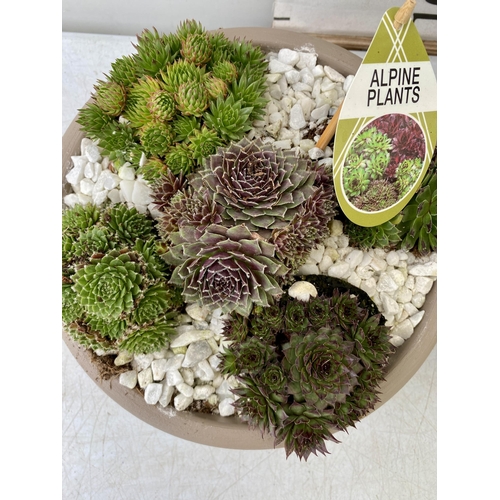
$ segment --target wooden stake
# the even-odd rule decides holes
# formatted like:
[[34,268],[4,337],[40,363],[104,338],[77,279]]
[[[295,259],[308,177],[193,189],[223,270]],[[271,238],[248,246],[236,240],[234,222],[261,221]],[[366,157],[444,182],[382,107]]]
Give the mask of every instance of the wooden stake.
[[405,2],[397,12],[395,15],[393,23],[394,28],[399,31],[403,25],[407,23],[411,16],[416,5],[416,0],[406,0]]
[[327,146],[333,137],[335,133],[339,118],[339,117],[343,102],[339,106],[331,120],[325,129],[317,142],[316,147],[324,150]]

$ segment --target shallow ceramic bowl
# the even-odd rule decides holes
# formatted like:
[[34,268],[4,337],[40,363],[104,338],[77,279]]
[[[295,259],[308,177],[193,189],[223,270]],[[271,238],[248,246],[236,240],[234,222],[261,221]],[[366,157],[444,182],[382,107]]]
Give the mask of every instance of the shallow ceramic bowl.
[[[269,436],[262,436],[259,430],[250,430],[248,425],[237,417],[224,417],[200,413],[178,412],[171,408],[164,409],[159,406],[152,406],[145,403],[142,394],[137,389],[131,390],[119,384],[117,377],[110,380],[101,380],[96,365],[92,363],[90,353],[71,340],[67,334],[63,331],[63,339],[78,362],[95,383],[118,404],[143,421],[171,435],[202,444],[225,448],[240,449],[269,449],[274,447],[273,438]],[[425,315],[411,337],[392,356],[386,372],[386,380],[381,385],[380,401],[374,411],[397,393],[414,375],[426,359],[436,344],[437,336],[437,284],[434,284],[424,303]],[[298,49],[312,46],[318,55],[318,63],[332,67],[344,75],[355,74],[362,61],[359,57],[340,47],[315,37],[289,31],[263,28],[235,28],[221,30],[227,37],[245,39],[259,45],[266,51],[277,51],[282,48]],[[63,196],[71,191],[65,180],[65,175],[72,166],[71,156],[79,154],[81,141],[84,136],[80,130],[75,118],[63,136],[62,147],[62,170]]]

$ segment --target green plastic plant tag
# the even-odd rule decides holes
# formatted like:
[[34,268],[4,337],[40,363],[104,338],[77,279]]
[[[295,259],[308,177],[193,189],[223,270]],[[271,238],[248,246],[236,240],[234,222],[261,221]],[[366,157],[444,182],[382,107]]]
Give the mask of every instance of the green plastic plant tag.
[[342,106],[335,136],[333,159],[334,184],[339,203],[343,211],[352,222],[365,227],[380,225],[396,216],[410,200],[421,184],[433,155],[437,138],[437,86],[435,74],[420,36],[413,22],[409,20],[398,32],[393,25],[394,16],[399,11],[396,6],[385,13],[364,59],[351,84]]

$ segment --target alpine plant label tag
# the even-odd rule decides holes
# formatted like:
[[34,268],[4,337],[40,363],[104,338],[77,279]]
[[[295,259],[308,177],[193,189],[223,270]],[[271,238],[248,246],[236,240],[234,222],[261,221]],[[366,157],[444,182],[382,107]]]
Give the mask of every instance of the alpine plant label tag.
[[396,216],[410,200],[421,184],[433,155],[437,139],[437,86],[435,74],[423,43],[414,23],[410,20],[397,31],[392,23],[399,8],[395,7],[386,11],[381,21],[364,59],[349,88],[343,103],[335,135],[333,158],[333,171],[336,194],[342,210],[351,221],[362,226],[369,227],[382,224]]

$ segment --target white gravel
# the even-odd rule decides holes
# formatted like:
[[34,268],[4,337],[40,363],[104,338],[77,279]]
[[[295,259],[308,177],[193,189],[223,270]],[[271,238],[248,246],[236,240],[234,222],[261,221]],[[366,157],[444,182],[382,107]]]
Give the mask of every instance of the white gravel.
[[[145,356],[133,356],[132,363],[134,369],[122,374],[119,380],[121,384],[131,389],[137,385],[143,389],[146,403],[163,407],[172,406],[178,411],[186,410],[193,401],[206,402],[220,415],[227,416],[234,414],[232,389],[237,385],[235,377],[222,377],[220,370],[220,354],[228,343],[221,334],[224,317],[219,309],[211,314],[205,309],[192,304],[187,309],[177,335],[161,352]],[[409,252],[374,249],[363,251],[349,246],[349,238],[343,233],[342,222],[333,220],[330,227],[330,236],[310,253],[309,260],[298,270],[301,275],[320,274],[343,279],[365,291],[379,308],[391,330],[391,341],[396,348],[411,336],[424,315],[425,298],[437,277],[437,253],[418,258]],[[327,66],[317,65],[317,54],[283,49],[276,53],[268,54],[269,66],[266,116],[246,135],[250,139],[261,137],[264,141],[285,149],[294,149],[297,154],[306,155],[326,165],[332,165],[332,150],[328,146],[323,152],[314,146],[320,135],[314,135],[314,140],[304,138],[309,131],[328,121],[340,104],[352,79],[352,74],[345,77]],[[113,171],[108,158],[102,156],[98,144],[83,138],[80,155],[71,157],[74,165],[65,178],[74,190],[63,199],[67,207],[92,202],[99,206],[109,199],[112,204],[122,202],[154,217],[158,215],[153,206],[150,188],[141,176],[136,176],[133,168],[126,164],[117,172]],[[114,364],[126,364],[131,359],[121,353]],[[314,290],[298,291],[300,297],[314,295]]]

